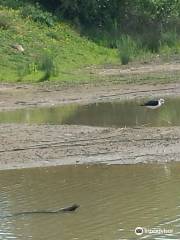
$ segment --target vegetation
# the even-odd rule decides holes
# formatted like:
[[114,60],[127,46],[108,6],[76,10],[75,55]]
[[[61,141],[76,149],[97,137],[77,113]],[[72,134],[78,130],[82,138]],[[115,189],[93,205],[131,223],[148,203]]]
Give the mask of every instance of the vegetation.
[[128,64],[132,57],[135,57],[139,50],[137,45],[136,42],[131,39],[128,35],[126,36],[127,35],[122,35],[122,36],[118,42],[117,40],[117,47],[119,51],[119,53],[120,59],[122,64],[124,65]]
[[[79,74],[79,69],[92,65],[118,62],[117,54],[115,50],[100,46],[92,41],[80,36],[75,30],[67,24],[63,22],[47,20],[47,18],[40,17],[36,17],[35,8],[32,8],[33,13],[28,16],[24,14],[25,10],[20,8],[16,9],[8,8],[3,6],[0,10],[0,56],[3,60],[0,64],[0,81],[11,81],[36,82],[48,80],[57,80],[62,82],[66,82],[86,80],[87,78],[86,74]],[[23,46],[24,50],[24,54],[11,47],[14,44],[19,44]],[[47,11],[44,16],[48,16]],[[38,12],[36,16],[41,16]],[[50,22],[54,22],[52,27]],[[53,15],[50,14],[49,17]]]
[[89,0],[85,1],[81,0],[55,0],[51,1],[47,0],[38,0],[45,8],[50,10],[55,14],[57,18],[68,20],[79,28],[82,33],[87,35],[101,44],[104,38],[104,45],[117,48],[116,41],[121,38],[122,34],[129,35],[135,39],[133,40],[140,40],[143,47],[147,48],[153,52],[158,52],[161,45],[162,44],[163,34],[167,32],[180,34],[180,1],[178,0],[126,0]]
[[55,17],[50,13],[46,11],[43,11],[39,4],[37,3],[34,5],[28,4],[23,6],[23,8],[21,10],[21,15],[26,18],[29,18],[35,22],[37,22],[41,24],[45,24],[50,27],[52,27],[55,23]]
[[[69,83],[74,82],[84,82],[93,80],[86,70],[88,66],[106,64],[127,64],[131,61],[137,61],[158,55],[165,56],[176,55],[180,53],[180,0],[114,0],[89,0],[85,1],[81,0],[38,0],[0,0],[0,55],[3,60],[0,64],[0,81],[13,81],[34,82],[47,81],[51,80]],[[25,50],[23,54],[10,46],[14,44],[21,44]]]

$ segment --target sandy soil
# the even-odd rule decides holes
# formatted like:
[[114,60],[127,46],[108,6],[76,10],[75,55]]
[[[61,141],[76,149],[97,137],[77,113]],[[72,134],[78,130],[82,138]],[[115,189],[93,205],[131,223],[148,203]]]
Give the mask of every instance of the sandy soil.
[[158,162],[163,163],[171,161],[180,161],[180,128],[175,127],[171,128],[128,128],[122,129],[89,127],[83,126],[63,126],[43,125],[39,126],[35,125],[20,125],[14,124],[8,125],[0,125],[0,138],[1,142],[0,149],[0,168],[3,169],[22,168],[48,166],[70,164],[80,164],[84,163],[89,164],[101,163],[112,164],[122,164],[145,163]]
[[[0,169],[8,169],[47,166],[69,164],[96,163],[119,164],[141,163],[179,161],[180,159],[180,127],[162,128],[143,128],[123,129],[103,128],[80,126],[24,125],[12,124],[0,124]],[[71,88],[67,88],[58,86],[15,85],[5,84],[0,85],[0,111],[7,110],[30,107],[41,107],[72,103],[76,103],[83,104],[104,101],[140,98],[153,98],[162,96],[165,97],[170,95],[174,97],[180,95],[180,83],[173,84],[153,85],[110,85],[97,86],[85,85]],[[180,66],[178,65],[167,68],[173,71],[178,70]],[[110,72],[116,74],[118,70],[106,70],[107,76]],[[139,72],[144,71],[152,71],[144,67],[143,70],[139,68]],[[133,70],[124,69],[126,75]],[[103,70],[98,74],[104,74]],[[136,68],[134,72],[138,71]]]

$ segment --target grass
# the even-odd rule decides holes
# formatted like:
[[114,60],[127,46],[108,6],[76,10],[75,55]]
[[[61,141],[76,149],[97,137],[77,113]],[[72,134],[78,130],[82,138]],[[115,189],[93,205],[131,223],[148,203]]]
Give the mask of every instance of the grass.
[[161,84],[176,83],[179,81],[180,77],[180,71],[170,72],[164,72],[160,71],[160,72],[151,73],[131,74],[118,75],[106,76],[101,76],[101,78],[97,79],[96,80],[96,85],[100,85],[102,82],[103,80],[104,84],[112,84],[114,85],[119,84],[123,85],[124,84],[132,85],[137,84],[135,85],[151,84],[155,85],[157,84]]
[[[67,85],[71,85],[85,83],[94,83],[108,80],[103,78],[99,79],[97,75],[92,74],[87,69],[91,66],[111,65],[118,64],[126,65],[134,61],[148,61],[158,54],[167,59],[174,55],[180,54],[180,40],[175,31],[171,32],[162,33],[161,39],[156,42],[155,39],[145,36],[148,40],[144,42],[137,37],[132,37],[124,35],[116,39],[107,38],[105,34],[101,40],[94,42],[86,37],[82,36],[69,25],[61,21],[57,21],[57,19],[49,13],[42,10],[39,5],[30,5],[20,6],[15,9],[9,8],[2,5],[0,7],[0,57],[4,60],[0,62],[0,81],[9,82],[38,83],[48,81]],[[14,44],[21,44],[25,49],[24,54],[19,52],[11,47]],[[109,41],[110,46],[107,45]]]
[[137,44],[133,39],[126,35],[124,35],[119,39],[121,40],[117,41],[117,47],[119,51],[119,55],[122,65],[125,65],[129,63],[132,59],[134,57],[138,54],[139,48],[138,50],[138,46]]
[[[78,70],[91,65],[96,65],[112,63],[118,63],[118,56],[116,50],[110,49],[100,46],[84,37],[82,37],[68,25],[62,22],[55,22],[54,26],[49,26],[46,24],[42,24],[27,17],[23,17],[20,10],[15,10],[3,7],[0,8],[0,16],[5,16],[9,20],[2,23],[4,28],[0,28],[0,57],[4,60],[0,62],[0,81],[17,82],[30,82],[49,81],[47,80],[65,82],[72,81]],[[24,54],[21,53],[12,48],[11,45],[16,43],[21,44],[25,50]]]

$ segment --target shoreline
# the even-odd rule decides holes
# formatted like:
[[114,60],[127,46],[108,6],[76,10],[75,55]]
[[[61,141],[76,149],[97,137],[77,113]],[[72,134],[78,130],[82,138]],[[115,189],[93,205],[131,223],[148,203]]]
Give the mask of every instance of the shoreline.
[[78,126],[74,125],[70,126],[66,125],[45,125],[13,124],[1,124],[0,127],[1,144],[0,149],[0,170],[55,166],[67,165],[90,164],[126,164],[149,163],[165,163],[173,161],[180,161],[180,127],[142,128],[110,128],[96,127]]
[[[11,169],[20,169],[25,168],[83,164],[119,164],[156,163],[164,163],[174,161],[180,161],[180,127],[165,127],[157,128],[153,127],[125,128],[112,128],[66,125],[8,124],[0,124],[0,170]],[[176,97],[180,95],[180,83],[175,84],[141,85],[118,85],[96,86],[85,85],[73,88],[47,87],[28,85],[0,85],[0,111],[13,110],[23,108],[42,107],[53,106],[72,103],[85,104],[96,102],[133,99],[166,96]]]
[[167,97],[165,96],[177,97],[180,93],[180,83],[172,83],[170,84],[159,84],[155,85],[151,84],[134,85],[130,84],[122,85],[118,84],[114,85],[106,85],[100,86],[84,85],[76,87],[69,87],[51,86],[25,85],[16,85],[6,84],[7,85],[0,84],[0,111],[20,109],[25,108],[44,107],[48,107],[61,105],[68,104],[87,104],[97,102],[104,102],[118,100],[128,100],[146,98]]

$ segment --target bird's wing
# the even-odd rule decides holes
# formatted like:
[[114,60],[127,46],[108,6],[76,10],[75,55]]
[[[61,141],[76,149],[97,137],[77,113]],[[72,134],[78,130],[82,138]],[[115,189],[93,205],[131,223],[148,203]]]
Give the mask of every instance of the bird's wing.
[[143,105],[146,106],[157,106],[159,102],[156,100],[152,100],[147,102]]

